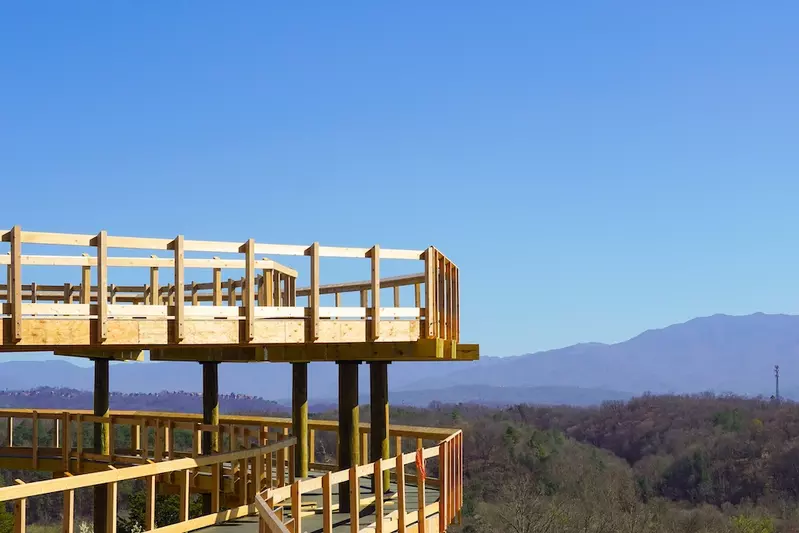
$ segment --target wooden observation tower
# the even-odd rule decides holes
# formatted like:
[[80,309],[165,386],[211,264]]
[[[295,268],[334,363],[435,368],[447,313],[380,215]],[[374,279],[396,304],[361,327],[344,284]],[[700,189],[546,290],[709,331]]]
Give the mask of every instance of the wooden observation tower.
[[[185,240],[183,236],[165,239],[110,236],[104,230],[95,235],[32,232],[15,228],[1,231],[0,263],[6,266],[6,284],[0,284],[1,317],[0,352],[51,351],[57,355],[91,358],[95,366],[94,412],[90,413],[52,411],[6,412],[8,445],[0,455],[0,467],[24,460],[35,470],[46,464],[59,478],[43,490],[65,491],[65,525],[67,521],[67,491],[86,486],[95,486],[95,532],[112,530],[116,518],[115,482],[142,468],[140,477],[177,488],[187,501],[192,492],[205,494],[205,522],[187,517],[169,531],[187,531],[256,512],[265,531],[301,531],[303,495],[319,488],[325,532],[336,530],[327,513],[347,513],[360,503],[359,478],[371,473],[375,503],[390,486],[405,487],[405,465],[414,462],[404,453],[399,439],[413,437],[422,463],[414,487],[421,502],[413,529],[404,508],[391,520],[375,518],[374,531],[426,531],[429,515],[434,515],[441,532],[460,511],[459,431],[401,427],[393,436],[388,417],[388,364],[394,361],[466,361],[478,359],[478,345],[460,343],[459,312],[459,271],[454,263],[434,247],[418,250],[298,245]],[[178,415],[109,412],[109,361],[141,361],[146,349],[153,361],[199,362],[203,368],[203,414],[196,419]],[[246,362],[291,363],[293,402],[291,421],[220,418],[218,404],[218,364]],[[339,419],[335,430],[338,444],[335,472],[314,477],[314,423],[308,421],[308,363],[330,361],[338,363]],[[370,278],[334,284],[320,283],[322,258],[348,258],[355,266],[369,262]],[[358,371],[361,363],[369,364],[371,425],[359,424]],[[436,457],[440,464],[437,508],[430,509],[425,505],[424,460]],[[53,420],[55,431],[55,463],[41,454],[36,434],[41,420]],[[193,431],[194,450],[183,460],[169,444],[170,434],[183,424]],[[13,419],[32,418],[34,436],[30,449],[13,445]],[[381,278],[381,261],[400,260],[418,265],[418,273]],[[33,485],[0,488],[0,501],[21,501],[24,532],[24,498],[34,494]],[[115,450],[114,427],[120,423],[132,427],[130,447]],[[80,423],[94,423],[93,456],[82,450]],[[357,511],[347,520],[349,531],[361,531]],[[281,500],[293,501],[289,521],[283,520]],[[333,485],[338,486],[339,503],[336,509],[329,501]],[[225,506],[225,494],[234,493],[238,507]],[[149,430],[154,431],[155,449],[147,449]],[[437,447],[424,449],[422,440],[437,440]],[[278,437],[270,442],[269,428],[279,428]],[[392,436],[395,440],[395,460],[390,460]],[[98,480],[75,481],[94,474]],[[171,464],[191,458],[194,463]]]

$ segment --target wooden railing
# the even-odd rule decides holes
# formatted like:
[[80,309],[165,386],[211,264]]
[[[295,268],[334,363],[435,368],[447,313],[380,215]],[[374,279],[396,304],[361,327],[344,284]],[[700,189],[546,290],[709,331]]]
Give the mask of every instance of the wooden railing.
[[[462,503],[462,434],[459,430],[395,425],[390,426],[393,457],[368,463],[370,424],[360,424],[360,465],[341,471],[335,462],[338,425],[334,420],[309,420],[309,451],[312,471],[326,473],[310,479],[295,479],[293,469],[296,439],[290,436],[291,420],[286,418],[251,416],[221,416],[219,425],[203,425],[199,414],[112,411],[108,417],[95,417],[88,411],[0,409],[0,423],[5,419],[5,441],[0,440],[0,461],[31,457],[33,468],[75,474],[74,476],[0,489],[0,501],[17,501],[17,519],[24,518],[25,498],[59,491],[65,494],[65,517],[71,517],[75,489],[101,484],[121,481],[144,478],[149,491],[155,479],[178,486],[181,491],[208,491],[210,487],[220,487],[222,494],[240,503],[236,508],[186,521],[163,531],[187,531],[259,511],[267,531],[285,531],[270,521],[273,514],[287,531],[299,532],[302,518],[299,514],[284,517],[285,508],[300,509],[295,503],[311,491],[322,490],[325,533],[332,532],[329,517],[335,507],[331,504],[332,486],[389,470],[396,489],[388,496],[378,484],[374,496],[363,497],[354,490],[348,496],[353,510],[374,504],[381,525],[351,531],[403,531],[422,516],[438,525],[426,532],[441,531],[459,515]],[[96,454],[84,440],[83,426],[87,424],[105,424],[110,443],[109,454]],[[220,455],[200,456],[201,433],[206,431],[219,434]],[[412,510],[406,505],[405,486],[415,486],[421,503]],[[258,487],[262,493],[259,500],[246,476],[255,471],[262,472]],[[425,501],[426,486],[438,491],[439,501]],[[390,500],[398,506],[396,511],[387,514],[384,507]],[[30,430],[30,441],[19,438],[22,427]],[[177,433],[182,433],[184,448],[178,447]],[[259,464],[259,455],[271,454],[265,463]],[[320,454],[319,446],[327,441],[329,448]],[[192,483],[184,490],[186,475]],[[128,440],[118,438],[123,433],[129,433]],[[413,462],[417,469],[405,472]],[[354,528],[361,527],[356,515]],[[382,476],[376,476],[377,483],[382,483]],[[220,485],[221,477],[229,481]]]
[[[0,423],[5,429],[5,438],[0,440],[0,457],[30,457],[35,467],[45,460],[53,461],[57,458],[59,464],[49,463],[49,470],[79,473],[104,467],[108,464],[142,464],[151,461],[200,456],[202,433],[207,432],[219,435],[219,451],[234,451],[267,444],[289,437],[292,422],[290,418],[254,416],[221,415],[219,425],[203,425],[201,415],[193,414],[146,412],[112,411],[108,417],[97,417],[87,410],[64,411],[51,409],[29,410],[23,409],[0,409]],[[335,462],[338,425],[334,420],[308,420],[308,445],[311,470],[325,471],[336,470],[337,466]],[[447,438],[453,433],[453,429],[390,425],[393,454],[422,449],[426,443],[437,442]],[[93,453],[92,442],[85,441],[83,428],[85,424],[102,424],[109,438],[108,455]],[[363,422],[359,427],[361,465],[367,464],[371,426]],[[22,427],[30,428],[30,441],[18,439]],[[179,447],[176,437],[181,432],[185,446]],[[293,464],[293,457],[285,457],[285,464]],[[294,474],[286,467],[291,482]],[[126,433],[130,436],[122,440],[122,433]]]
[[[321,477],[295,481],[289,485],[278,488],[271,488],[256,496],[256,508],[260,517],[260,531],[274,533],[302,533],[302,495],[322,491],[323,533],[332,533],[334,522],[333,487],[349,481],[349,524],[351,533],[379,533],[406,532],[411,525],[415,525],[414,531],[425,533],[443,533],[454,520],[460,521],[462,502],[462,432],[456,431],[436,446],[419,449],[415,452],[399,454],[392,458],[329,473]],[[435,480],[439,496],[436,501],[428,502],[426,498],[426,486],[430,481],[425,474],[428,462],[435,459],[439,477]],[[367,505],[374,507],[374,523],[362,529],[360,523],[360,511]],[[361,496],[359,479],[371,475],[373,482],[373,496],[365,498]],[[417,496],[417,507],[413,510],[409,509],[406,500],[406,484],[413,481]],[[391,494],[383,484],[383,472],[391,472],[396,488]],[[406,466],[415,463],[416,472],[414,476],[405,475]],[[397,510],[387,513],[386,505],[388,500],[396,502]],[[284,511],[287,502],[292,516],[287,517]]]
[[[167,239],[110,236],[104,231],[96,235],[61,234],[23,231],[17,226],[10,230],[0,230],[2,241],[10,242],[10,253],[0,256],[0,264],[7,264],[7,282],[0,286],[0,299],[5,299],[1,315],[10,321],[10,337],[3,337],[3,344],[19,344],[23,339],[23,320],[84,318],[92,321],[95,342],[102,344],[108,337],[109,320],[169,319],[170,343],[179,343],[185,338],[186,320],[232,319],[245,321],[241,343],[254,342],[255,321],[270,319],[302,319],[308,322],[310,335],[306,342],[320,341],[320,322],[331,318],[364,320],[370,322],[369,335],[372,340],[381,340],[381,320],[418,320],[423,322],[421,337],[459,341],[459,275],[457,267],[437,249],[415,250],[382,249],[379,245],[368,248],[352,248],[312,245],[278,245],[256,243],[252,238],[243,243],[184,240],[183,236]],[[369,281],[330,285],[320,284],[320,261],[322,257],[365,258],[370,260],[372,275]],[[62,285],[22,284],[22,269],[29,265],[82,268],[79,283],[66,282]],[[380,279],[380,262],[385,259],[424,260],[424,272],[410,276]],[[296,289],[297,271],[261,255],[309,256],[310,287]],[[149,268],[149,284],[114,284],[109,282],[109,268]],[[83,254],[78,256],[23,254],[22,247],[28,245],[76,246],[95,250],[94,255]],[[131,249],[172,252],[173,257],[121,257],[108,255],[113,249]],[[186,281],[185,269],[211,269],[212,282]],[[399,307],[399,287],[414,285],[414,307]],[[243,259],[186,258],[186,252],[243,254]],[[341,307],[340,294],[359,291],[361,298],[359,307]],[[382,307],[380,295],[383,288],[394,288],[394,307]],[[160,267],[174,270],[174,279],[164,286],[159,280]],[[244,277],[222,279],[222,268],[244,270]],[[323,294],[335,294],[335,306],[320,305]],[[296,307],[297,296],[307,297],[307,306]]]
[[[120,468],[109,465],[105,471],[29,483],[17,480],[17,486],[0,487],[0,502],[14,502],[14,533],[24,533],[26,529],[26,513],[27,499],[53,493],[63,493],[63,531],[71,533],[74,529],[74,503],[76,490],[102,485],[106,486],[108,497],[105,533],[115,533],[117,527],[118,483],[129,480],[144,480],[146,495],[145,530],[163,532],[183,532],[225,522],[255,512],[255,497],[261,490],[274,484],[271,467],[273,454],[292,448],[296,442],[292,437],[281,442],[250,449],[195,458],[186,458]],[[219,490],[211,490],[211,513],[197,518],[190,518],[189,511],[191,491],[200,477],[210,477],[210,487],[220,487],[222,483],[223,469],[226,464],[239,464],[237,484],[239,488],[239,505],[223,510]],[[170,475],[180,485],[179,512],[179,521],[175,524],[157,528],[155,520],[156,506],[155,499],[157,478]]]

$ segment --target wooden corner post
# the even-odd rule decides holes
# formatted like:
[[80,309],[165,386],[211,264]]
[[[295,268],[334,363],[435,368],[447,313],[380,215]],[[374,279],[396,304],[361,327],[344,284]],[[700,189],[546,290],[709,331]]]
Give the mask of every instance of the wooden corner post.
[[437,328],[436,289],[436,267],[437,265],[435,248],[431,246],[426,250],[424,258],[425,268],[425,332],[427,338],[435,338],[437,335]]
[[12,319],[11,323],[12,329],[12,338],[13,342],[19,342],[22,338],[22,312],[21,308],[22,300],[21,277],[21,231],[20,226],[14,226],[10,232],[10,240],[11,250],[10,267],[9,271],[11,279],[8,280],[8,286],[7,291],[12,305],[11,310]]
[[174,255],[174,333],[176,342],[182,341],[185,336],[185,283],[184,260],[185,255],[184,250],[184,239],[183,235],[178,235],[172,244]]
[[103,342],[107,339],[108,329],[108,270],[107,244],[108,238],[107,233],[104,229],[97,236],[94,243],[97,249],[97,337],[99,342]]
[[314,242],[307,252],[311,257],[311,267],[310,271],[311,285],[311,289],[309,299],[309,304],[311,308],[311,320],[310,324],[311,338],[314,341],[318,340],[320,332],[319,331],[320,314],[319,310],[320,304],[320,283],[319,272],[320,266],[319,255],[319,242]]
[[376,340],[380,338],[380,244],[375,244],[369,252],[369,256],[372,261],[372,340]]

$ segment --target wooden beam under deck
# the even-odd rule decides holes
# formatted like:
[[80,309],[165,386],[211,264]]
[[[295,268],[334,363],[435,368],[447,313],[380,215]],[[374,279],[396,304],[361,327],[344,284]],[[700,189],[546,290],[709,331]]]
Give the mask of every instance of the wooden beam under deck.
[[473,361],[479,359],[479,346],[475,344],[460,344],[440,339],[422,339],[414,342],[373,342],[349,344],[337,344],[273,345],[265,347],[267,361],[272,362],[353,361]]

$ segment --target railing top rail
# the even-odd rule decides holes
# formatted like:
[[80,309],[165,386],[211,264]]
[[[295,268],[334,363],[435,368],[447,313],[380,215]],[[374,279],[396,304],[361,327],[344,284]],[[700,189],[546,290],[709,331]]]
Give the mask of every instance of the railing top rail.
[[[21,243],[56,245],[80,246],[87,247],[94,246],[97,235],[25,231],[20,231]],[[143,249],[150,250],[173,250],[174,238],[151,238],[114,236],[108,235],[107,240],[108,248]],[[241,253],[242,243],[247,242],[184,240],[184,251],[191,252]],[[255,242],[254,253],[293,256],[311,256],[311,245],[264,244]],[[330,246],[319,246],[319,257],[335,257],[368,258],[371,248],[361,248]],[[423,259],[424,250],[390,249],[381,249],[381,257],[387,259],[403,259],[418,260]],[[10,241],[10,230],[4,228],[0,233],[3,241]]]
[[[330,294],[344,292],[353,292],[365,290],[370,290],[372,287],[372,280],[358,281],[324,285],[320,285],[319,290],[320,294]],[[389,288],[424,283],[425,279],[424,273],[413,274],[382,278],[380,280],[380,288]],[[311,289],[310,287],[301,287],[296,290],[297,296],[309,296]]]
[[261,447],[194,458],[185,458],[127,467],[105,471],[47,480],[14,486],[0,487],[0,502],[89,487],[97,485],[128,480],[216,464],[235,461],[273,452],[296,444],[296,438],[290,437],[276,443]]
[[[388,429],[394,436],[417,437],[432,440],[445,440],[457,434],[462,430],[454,428],[427,427],[391,424]],[[110,410],[110,417],[122,417],[128,419],[145,419],[149,418],[168,419],[177,422],[202,422],[202,415],[191,413],[181,413],[138,411]],[[281,427],[290,427],[292,422],[290,418],[282,417],[243,415],[220,415],[220,424],[263,425]],[[31,417],[34,410],[39,415],[62,415],[67,412],[73,415],[79,414],[96,418],[91,410],[37,409],[0,409],[0,417]],[[324,431],[335,431],[338,426],[338,422],[334,420],[308,420],[309,429]],[[368,423],[360,423],[359,428],[360,432],[368,432],[372,426]]]

